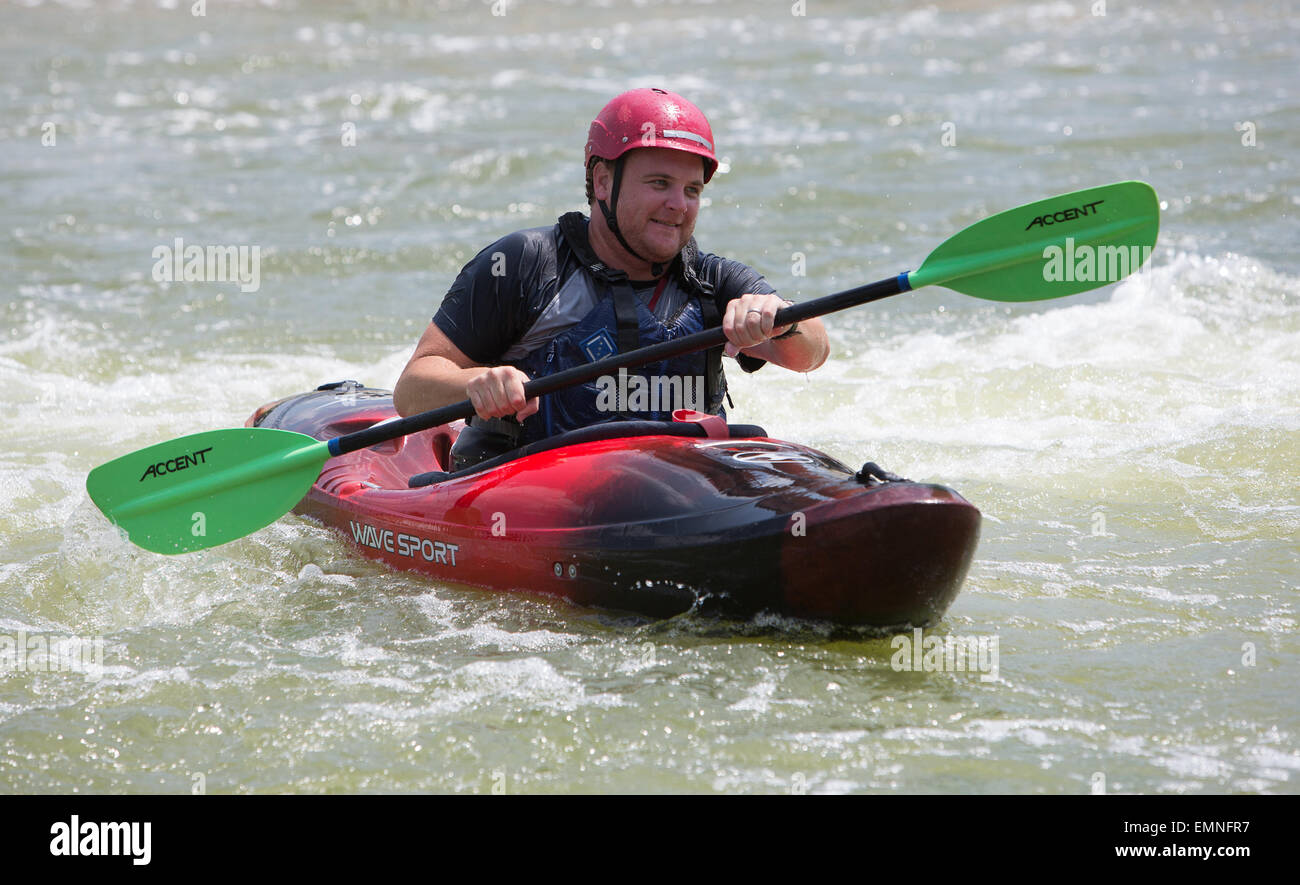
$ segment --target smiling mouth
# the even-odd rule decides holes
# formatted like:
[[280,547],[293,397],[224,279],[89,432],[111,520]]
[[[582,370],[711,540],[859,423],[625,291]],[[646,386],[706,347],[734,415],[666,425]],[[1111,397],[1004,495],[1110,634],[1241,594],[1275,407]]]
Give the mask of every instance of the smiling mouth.
[[651,219],[652,222],[658,224],[669,227],[674,228],[680,227],[680,223],[673,223],[667,222]]

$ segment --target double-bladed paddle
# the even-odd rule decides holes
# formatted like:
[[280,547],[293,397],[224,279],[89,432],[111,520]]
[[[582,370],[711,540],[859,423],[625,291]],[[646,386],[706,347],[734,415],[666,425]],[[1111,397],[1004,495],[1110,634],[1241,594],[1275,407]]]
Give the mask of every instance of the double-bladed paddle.
[[[244,536],[279,519],[304,497],[330,458],[473,415],[473,405],[465,401],[324,441],[280,429],[246,428],[207,431],[151,446],[98,466],[88,475],[87,490],[95,505],[137,545],[153,552],[172,554],[209,548]],[[935,249],[916,271],[781,309],[774,318],[777,326],[813,318],[924,286],[939,285],[976,297],[1000,301],[1034,301],[1062,297],[1116,282],[1139,268],[1149,256],[1158,236],[1159,208],[1154,190],[1143,182],[1129,181],[1068,193],[999,213],[960,231]],[[527,382],[524,389],[528,398],[542,396],[626,368],[720,345],[726,340],[718,327]]]

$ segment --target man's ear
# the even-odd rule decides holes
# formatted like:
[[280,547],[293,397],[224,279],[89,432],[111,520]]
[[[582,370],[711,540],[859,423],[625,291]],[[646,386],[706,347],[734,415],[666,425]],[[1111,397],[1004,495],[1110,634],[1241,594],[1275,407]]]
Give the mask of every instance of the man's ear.
[[593,165],[592,169],[593,181],[593,192],[597,200],[602,200],[607,202],[610,198],[612,190],[613,172],[611,164],[603,159],[598,159]]

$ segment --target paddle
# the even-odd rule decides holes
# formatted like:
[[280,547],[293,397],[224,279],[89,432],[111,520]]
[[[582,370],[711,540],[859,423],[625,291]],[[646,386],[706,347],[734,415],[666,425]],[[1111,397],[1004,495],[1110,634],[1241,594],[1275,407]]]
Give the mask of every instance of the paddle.
[[[158,553],[181,553],[212,547],[244,536],[278,519],[307,494],[327,459],[473,415],[468,401],[375,426],[324,442],[295,432],[265,428],[226,429],[195,434],[145,448],[95,468],[86,479],[90,499],[137,545]],[[1122,182],[1050,198],[991,216],[954,235],[932,252],[918,270],[779,310],[774,321],[779,326],[816,317],[924,286],[941,285],[972,296],[1001,301],[1033,301],[1061,297],[1111,283],[1138,269],[1150,254],[1157,238],[1159,209],[1154,190],[1143,182]],[[542,396],[629,367],[724,344],[723,330],[714,328],[530,381],[525,386],[526,397]]]

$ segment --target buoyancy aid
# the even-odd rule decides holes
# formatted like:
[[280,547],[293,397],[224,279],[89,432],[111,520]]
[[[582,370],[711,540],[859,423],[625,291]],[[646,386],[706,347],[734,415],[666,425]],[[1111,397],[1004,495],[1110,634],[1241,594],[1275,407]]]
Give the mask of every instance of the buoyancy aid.
[[[666,286],[679,288],[668,303],[682,302],[672,316],[660,319],[635,293],[625,273],[605,267],[588,244],[586,218],[580,213],[569,213],[559,218],[555,243],[557,269],[571,264],[564,250],[576,257],[578,269],[557,283],[555,300],[565,299],[571,314],[573,305],[591,305],[576,322],[557,332],[549,341],[507,362],[534,379],[644,346],[678,338],[721,324],[712,288],[695,273],[696,245],[692,238],[668,270]],[[671,420],[674,409],[685,408],[722,416],[726,385],[721,363],[722,347],[627,369],[542,397],[538,414],[523,421],[518,444],[524,444],[580,427],[611,420]]]

